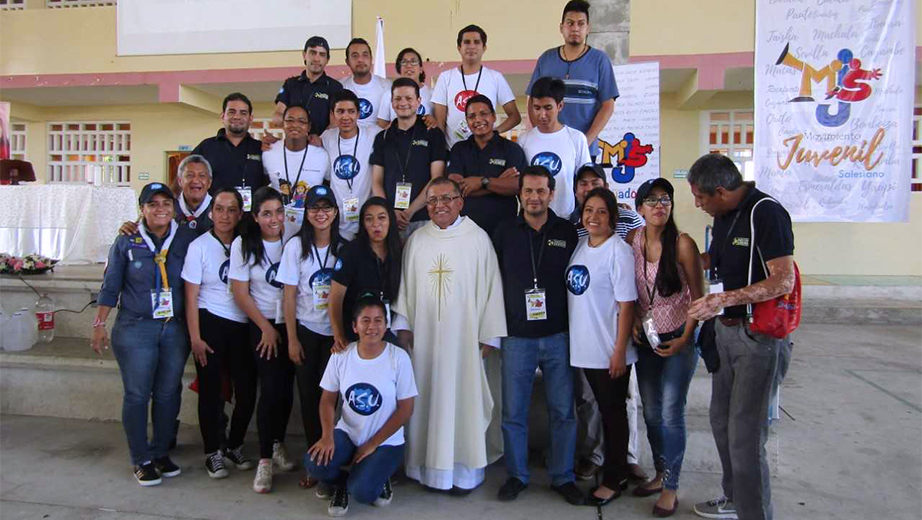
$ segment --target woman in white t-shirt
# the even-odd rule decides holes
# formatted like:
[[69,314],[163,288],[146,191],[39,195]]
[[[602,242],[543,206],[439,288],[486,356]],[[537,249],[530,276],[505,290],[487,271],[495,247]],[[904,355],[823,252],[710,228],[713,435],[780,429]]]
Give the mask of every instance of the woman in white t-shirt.
[[[399,52],[395,61],[396,70],[400,77],[407,77],[417,82],[419,86],[420,105],[417,111],[417,115],[423,118],[429,127],[435,126],[431,101],[432,91],[426,83],[426,74],[423,68],[423,60],[419,52],[412,48],[404,48]],[[392,105],[392,92],[389,87],[383,94],[378,108],[378,125],[382,128],[388,128],[396,117]]]
[[[311,476],[336,487],[328,511],[331,516],[342,516],[347,512],[350,493],[358,502],[380,506],[390,503],[392,496],[390,477],[403,462],[405,441],[403,427],[413,413],[414,397],[418,394],[410,358],[404,350],[382,340],[386,330],[385,305],[375,296],[371,295],[358,299],[352,325],[360,340],[331,358],[320,385],[323,389],[320,412],[323,434],[320,440],[311,446],[303,462]],[[338,395],[342,397],[342,416],[334,429],[334,413]],[[351,473],[343,472],[340,467],[351,463]]]
[[[254,356],[247,344],[247,316],[235,303],[229,279],[231,245],[236,235],[235,229],[241,218],[243,203],[240,193],[235,188],[225,187],[215,193],[209,215],[215,226],[191,243],[186,255],[182,275],[185,282],[186,316],[198,380],[198,414],[204,447],[206,471],[211,478],[224,478],[228,476],[224,461],[225,456],[239,469],[251,469],[254,463],[242,453],[244,438],[254,411],[256,396],[256,368]],[[222,394],[224,372],[229,373],[234,389],[235,401],[226,448],[222,450],[224,401]]]
[[253,196],[252,214],[245,217],[241,234],[231,245],[230,277],[235,301],[249,319],[248,344],[255,352],[260,391],[257,406],[257,422],[260,458],[253,486],[256,493],[267,493],[272,489],[273,463],[284,471],[292,471],[296,464],[289,460],[283,443],[293,402],[294,366],[283,349],[287,342],[282,305],[282,285],[276,279],[282,254],[282,238],[285,213],[281,193],[267,186],[257,190]]
[[[327,308],[329,299],[334,268],[339,265],[338,252],[342,241],[339,235],[340,218],[336,201],[331,189],[323,185],[312,187],[306,197],[306,220],[296,235],[285,246],[277,278],[284,286],[284,310],[288,341],[287,355],[295,367],[304,430],[308,447],[321,439],[322,429],[318,410],[322,393],[319,385],[330,356],[334,338]],[[307,475],[301,482],[303,489],[315,486],[319,481]]]
[[587,504],[604,505],[621,496],[621,484],[628,476],[627,450],[629,433],[626,404],[631,367],[637,357],[631,338],[634,309],[637,293],[634,281],[634,261],[631,248],[615,234],[618,211],[616,197],[606,188],[597,188],[588,193],[582,212],[582,223],[589,233],[579,241],[566,273],[567,278],[571,365],[583,369],[597,402],[602,419],[605,442],[604,475],[601,484],[588,495]]

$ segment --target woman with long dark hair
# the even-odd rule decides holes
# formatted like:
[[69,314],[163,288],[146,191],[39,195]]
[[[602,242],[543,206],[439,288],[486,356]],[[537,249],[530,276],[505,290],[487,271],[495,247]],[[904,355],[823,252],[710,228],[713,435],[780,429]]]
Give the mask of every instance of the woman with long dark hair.
[[[211,478],[224,478],[229,476],[223,459],[229,459],[238,469],[247,470],[253,468],[253,462],[242,453],[245,434],[253,414],[256,397],[256,368],[253,354],[247,344],[248,324],[247,316],[234,301],[229,277],[230,251],[242,213],[243,201],[239,191],[230,187],[223,187],[215,193],[208,216],[214,227],[191,243],[187,253],[182,274],[185,283],[186,315],[198,380],[198,414],[205,455],[205,469]],[[222,450],[224,399],[222,395],[224,373],[229,373],[234,389],[235,403],[227,445]]]
[[703,272],[697,245],[691,237],[678,231],[673,214],[674,190],[669,180],[658,178],[643,183],[636,192],[635,206],[646,222],[645,226],[631,231],[626,238],[633,250],[638,306],[633,333],[638,349],[637,374],[647,432],[657,475],[652,481],[635,488],[633,495],[642,497],[660,494],[652,514],[660,517],[671,516],[678,506],[677,489],[686,443],[685,414],[686,398],[698,359],[693,337],[698,323],[687,315],[690,302],[703,296]]
[[[285,246],[277,279],[284,285],[284,309],[288,340],[287,353],[289,360],[295,367],[304,431],[308,446],[318,441],[322,434],[319,412],[321,394],[320,381],[330,357],[333,335],[327,310],[333,273],[338,261],[338,251],[342,241],[339,234],[340,217],[335,197],[330,188],[322,185],[312,187],[305,198],[306,218],[298,233]],[[318,481],[308,475],[300,482],[303,488],[313,487]]]
[[[358,338],[348,325],[351,321],[355,303],[364,294],[371,293],[385,303],[388,310],[396,297],[400,285],[402,253],[402,244],[393,207],[383,197],[372,197],[363,204],[360,211],[360,227],[355,240],[343,247],[340,257],[341,265],[334,273],[329,311],[334,337],[334,352],[340,352],[351,342]],[[396,338],[389,330],[386,336],[387,340],[397,344]],[[389,326],[393,320],[388,315]]]
[[231,247],[230,277],[235,302],[250,320],[248,335],[249,344],[255,352],[260,392],[257,404],[257,422],[260,457],[253,486],[256,493],[268,493],[272,488],[273,464],[285,471],[292,471],[296,466],[288,457],[283,443],[293,402],[294,368],[284,351],[279,351],[288,343],[282,308],[282,284],[276,280],[283,249],[282,241],[285,211],[281,194],[271,187],[263,187],[254,192],[252,204],[252,214],[244,217],[241,235],[234,240]]
[[582,223],[589,234],[580,239],[570,260],[567,276],[571,366],[582,368],[597,402],[602,419],[605,442],[604,475],[600,486],[591,491],[587,499],[589,505],[604,506],[621,495],[621,485],[629,476],[627,454],[629,430],[626,403],[631,367],[638,357],[630,338],[637,292],[634,281],[634,260],[629,246],[615,234],[618,212],[616,197],[607,188],[596,188],[588,193],[582,209]]

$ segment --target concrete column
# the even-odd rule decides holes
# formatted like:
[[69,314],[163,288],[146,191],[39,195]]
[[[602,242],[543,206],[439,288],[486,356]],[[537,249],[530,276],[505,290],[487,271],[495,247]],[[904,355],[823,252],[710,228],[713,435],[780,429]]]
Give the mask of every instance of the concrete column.
[[629,54],[630,8],[630,0],[590,0],[591,4],[590,12],[591,30],[588,39],[590,45],[603,51],[608,55],[614,65],[627,63]]

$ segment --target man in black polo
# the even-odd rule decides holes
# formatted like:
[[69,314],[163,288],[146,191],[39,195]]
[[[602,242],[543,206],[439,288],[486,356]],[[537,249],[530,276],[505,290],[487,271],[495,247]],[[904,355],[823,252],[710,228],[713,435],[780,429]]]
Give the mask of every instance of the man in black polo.
[[550,441],[548,472],[552,480],[552,488],[573,505],[584,503],[584,494],[576,487],[573,466],[577,433],[572,376],[569,358],[568,319],[565,272],[578,240],[575,229],[568,221],[558,216],[548,207],[554,196],[555,178],[542,166],[529,166],[522,169],[519,177],[520,197],[523,207],[520,215],[504,221],[495,230],[493,240],[502,276],[508,337],[502,339],[503,413],[502,426],[508,479],[498,492],[499,500],[512,501],[528,484],[528,420],[532,388],[536,368],[541,367],[548,406]]
[[[304,107],[310,115],[311,131],[311,145],[322,146],[319,137],[329,125],[332,95],[343,89],[342,83],[326,75],[324,70],[330,58],[329,43],[322,36],[312,36],[306,42],[302,53],[305,69],[299,76],[291,77],[286,80],[275,99],[276,107],[273,116],[273,123],[281,127],[284,111],[288,106],[297,105]],[[271,136],[266,141],[270,144],[278,140]]]
[[373,195],[383,197],[395,208],[399,228],[405,238],[430,219],[426,210],[426,189],[430,180],[444,175],[447,154],[444,133],[438,128],[429,129],[417,113],[420,102],[418,83],[409,78],[397,78],[391,86],[392,107],[397,117],[397,124],[377,134],[369,161],[372,166],[373,183],[372,188]]
[[693,302],[688,311],[689,317],[702,321],[715,317],[716,343],[720,366],[713,375],[710,420],[723,470],[723,497],[694,505],[697,514],[712,518],[738,518],[742,520],[772,520],[769,470],[764,447],[768,433],[768,410],[771,391],[779,364],[779,355],[785,341],[751,331],[749,325],[753,304],[791,293],[795,284],[793,231],[789,214],[777,201],[743,180],[737,167],[729,158],[718,154],[707,154],[698,159],[689,170],[688,181],[697,206],[714,218],[713,239],[704,259],[705,268],[712,271],[709,294]]
[[518,173],[526,164],[524,152],[517,144],[501,136],[494,129],[496,118],[494,106],[488,97],[478,94],[468,101],[465,111],[466,122],[472,133],[471,137],[457,143],[451,149],[447,172],[449,177],[460,185],[465,199],[464,214],[468,216],[491,236],[498,223],[515,215],[517,210],[516,196],[519,191]]
[[240,93],[232,93],[223,100],[221,120],[224,126],[215,136],[204,140],[193,150],[192,154],[204,156],[212,167],[212,182],[210,190],[212,194],[219,189],[225,187],[238,188],[244,200],[244,211],[248,211],[252,193],[260,187],[267,185],[268,181],[264,173],[261,158],[261,143],[249,135],[249,127],[252,122],[252,104],[246,96]]

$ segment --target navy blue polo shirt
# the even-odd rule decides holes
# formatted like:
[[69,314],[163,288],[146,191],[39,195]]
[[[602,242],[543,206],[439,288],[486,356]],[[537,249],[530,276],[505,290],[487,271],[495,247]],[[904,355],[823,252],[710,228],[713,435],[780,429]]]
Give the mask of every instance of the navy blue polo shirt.
[[254,191],[258,188],[269,184],[262,165],[262,144],[248,133],[238,145],[234,145],[226,136],[226,130],[222,127],[215,136],[204,140],[193,150],[192,154],[202,155],[209,161],[213,174],[212,184],[209,191],[212,195],[218,190],[224,187],[234,188],[245,184]]
[[295,106],[301,106],[308,112],[311,125],[310,134],[320,135],[326,130],[330,122],[331,102],[333,95],[343,89],[342,83],[328,76],[324,73],[314,82],[309,81],[304,70],[300,75],[286,79],[275,99],[276,103],[282,102],[286,107]]
[[[506,169],[514,167],[521,171],[527,164],[524,152],[519,145],[503,137],[494,131],[493,136],[482,150],[476,142],[474,136],[455,144],[451,149],[447,174],[459,174],[465,177],[479,177],[498,178]],[[465,198],[462,214],[468,216],[491,236],[498,223],[516,215],[517,205],[516,196],[505,196],[492,193],[483,196]]]

